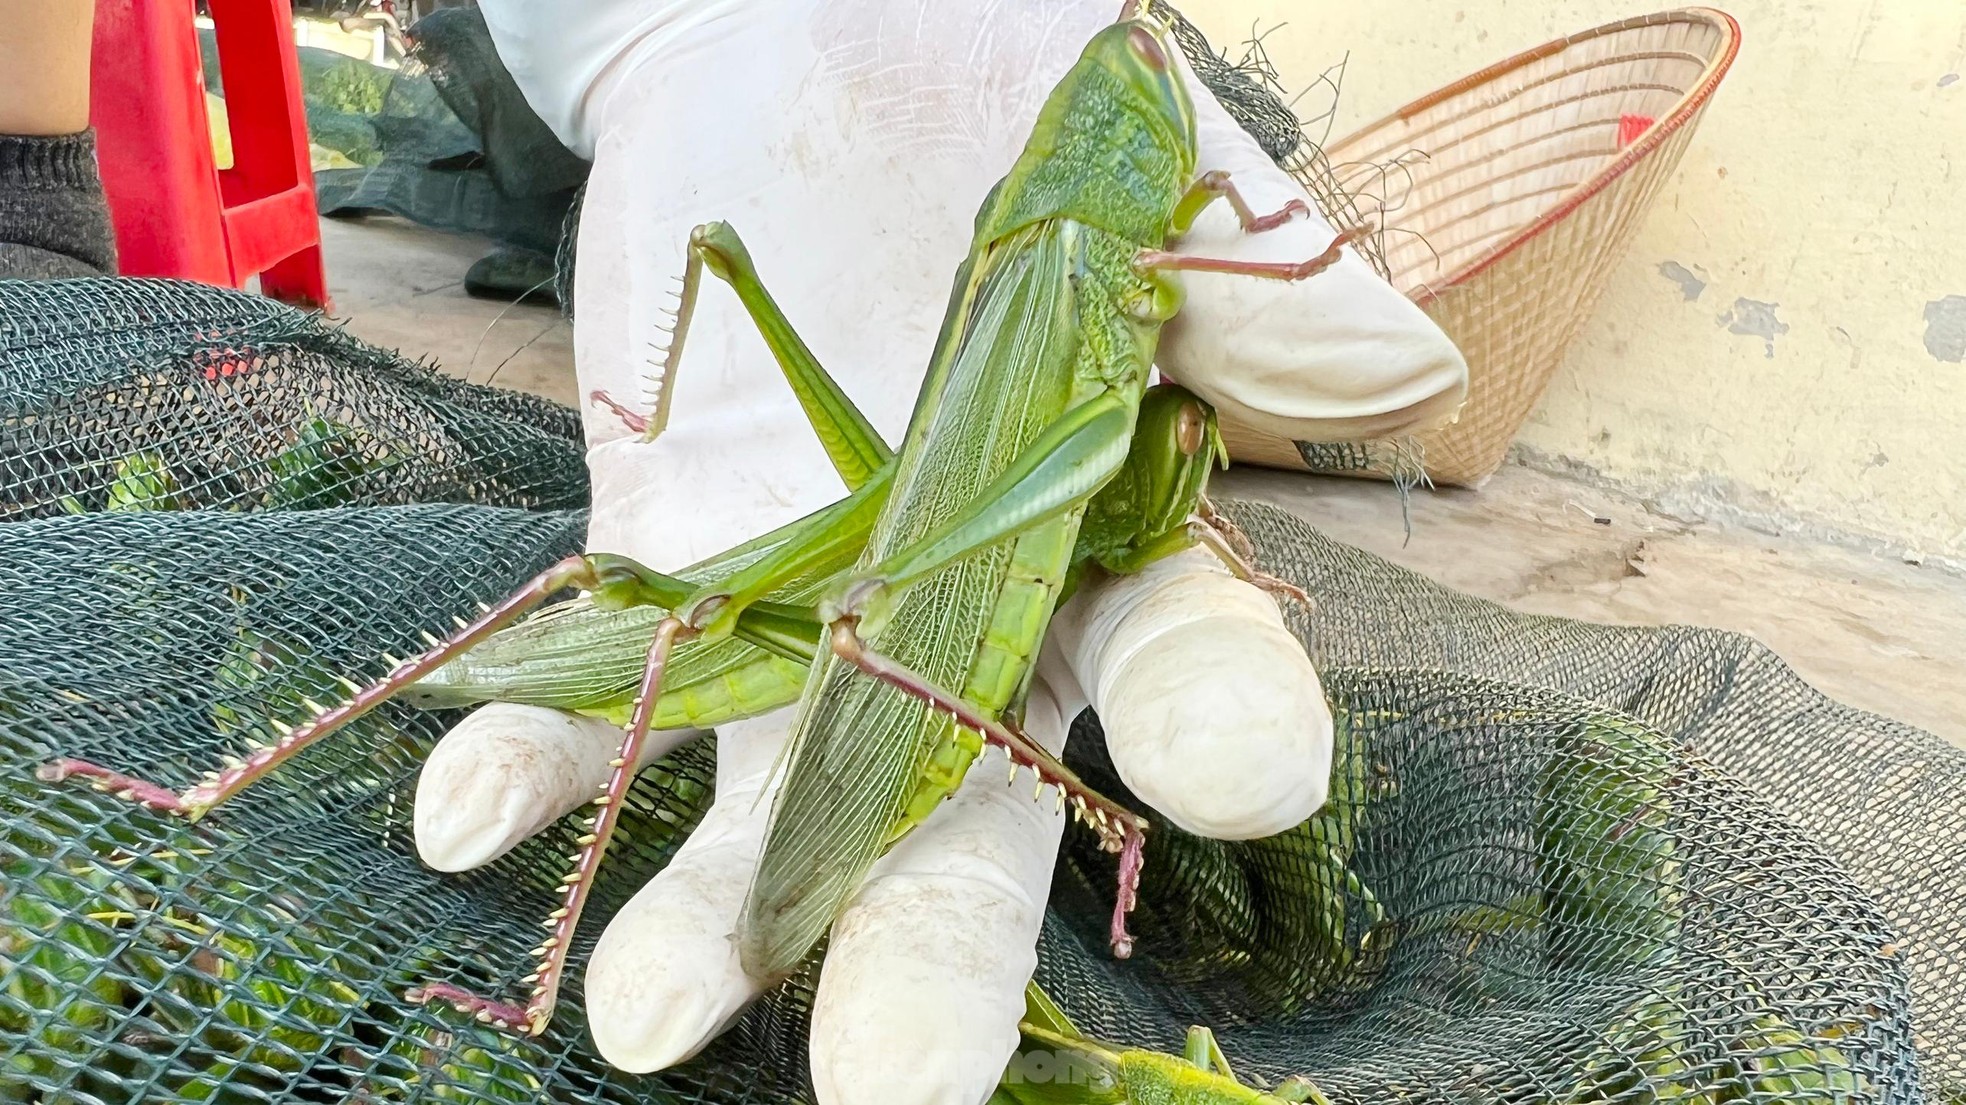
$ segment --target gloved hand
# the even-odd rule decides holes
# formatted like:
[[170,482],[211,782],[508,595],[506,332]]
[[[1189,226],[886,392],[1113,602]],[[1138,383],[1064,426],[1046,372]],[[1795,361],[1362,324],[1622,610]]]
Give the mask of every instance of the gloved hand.
[[[910,0],[818,0],[770,4],[596,0],[554,5],[482,0],[502,56],[543,118],[593,162],[578,243],[576,355],[582,396],[603,390],[633,406],[658,351],[690,227],[721,218],[744,234],[767,285],[812,349],[890,442],[899,442],[981,199],[1020,150],[1040,103],[1097,28],[1118,15],[1119,0],[1025,0],[925,7]],[[1208,553],[1186,552],[1136,576],[1090,586],[1058,613],[1041,658],[1025,728],[1054,751],[1085,702],[1099,709],[1119,773],[1158,816],[1192,831],[1227,838],[1269,835],[1307,818],[1324,800],[1332,731],[1316,675],[1270,598],[1226,574]],[[953,798],[884,858],[834,928],[812,1018],[812,1076],[822,1103],[976,1102],[987,1096],[1010,1055],[1064,819],[1025,787],[1004,788],[1003,760],[989,752]],[[642,444],[600,405],[585,410],[595,502],[588,546],[673,570],[810,512],[844,493],[776,365],[727,288],[706,280],[662,437]],[[1186,311],[1163,332],[1160,361],[1170,374],[1235,416],[1300,439],[1372,439],[1447,418],[1466,390],[1463,361],[1419,310],[1349,253],[1336,267],[1298,285],[1189,273]],[[761,985],[742,973],[733,934],[770,811],[757,798],[792,720],[791,709],[719,730],[717,800],[678,856],[613,919],[587,967],[585,994],[596,1045],[611,1063],[640,1072],[690,1057],[740,1013]],[[426,863],[451,872],[484,864],[594,796],[621,734],[607,724],[534,708],[499,705],[479,710],[439,743],[418,784],[415,835]],[[1227,168],[1258,211],[1304,197],[1190,75],[1204,168]],[[1323,251],[1333,230],[1313,217],[1252,237],[1218,204],[1179,246],[1219,256],[1304,259]],[[697,734],[671,733],[651,742],[650,760]]]

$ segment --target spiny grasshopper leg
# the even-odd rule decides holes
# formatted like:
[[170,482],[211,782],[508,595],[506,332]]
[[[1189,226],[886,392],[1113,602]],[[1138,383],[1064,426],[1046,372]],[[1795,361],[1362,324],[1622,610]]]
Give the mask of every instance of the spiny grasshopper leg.
[[62,757],[37,769],[37,777],[49,783],[75,777],[91,779],[97,788],[160,811],[195,819],[225,802],[309,746],[351,722],[514,621],[558,591],[573,586],[590,588],[599,583],[589,560],[576,556],[559,562],[446,639],[414,658],[403,662],[390,658],[392,669],[383,679],[355,692],[350,699],[330,710],[308,701],[314,714],[306,723],[291,727],[276,721],[270,723],[280,736],[273,744],[256,748],[248,757],[221,771],[207,773],[202,782],[178,793],[86,761]]
[[539,968],[525,979],[533,985],[527,1003],[522,1007],[481,997],[450,983],[437,982],[410,990],[405,996],[414,1001],[445,1002],[493,1026],[534,1036],[542,1034],[552,1018],[572,939],[609,842],[615,830],[660,698],[662,681],[673,647],[694,634],[673,615],[660,622],[647,655],[637,699],[609,775],[595,803],[597,810],[571,859],[574,868],[562,881],[564,898],[544,922],[550,934],[533,952],[539,959]]
[[1089,787],[1073,772],[1027,736],[1000,721],[990,718],[959,696],[946,691],[910,669],[867,647],[857,634],[857,616],[848,613],[832,624],[831,639],[834,653],[867,674],[949,714],[956,721],[1004,750],[1014,764],[1031,769],[1043,785],[1055,786],[1074,808],[1075,816],[1089,825],[1100,837],[1105,850],[1119,853],[1118,889],[1110,929],[1110,944],[1116,957],[1127,958],[1134,944],[1124,921],[1136,902],[1147,821]]

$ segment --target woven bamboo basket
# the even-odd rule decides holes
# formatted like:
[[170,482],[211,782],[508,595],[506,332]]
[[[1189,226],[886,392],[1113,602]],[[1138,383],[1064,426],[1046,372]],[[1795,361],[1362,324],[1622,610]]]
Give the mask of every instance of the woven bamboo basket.
[[[1325,148],[1340,194],[1366,179],[1396,179],[1404,201],[1385,210],[1386,229],[1374,238],[1375,263],[1453,338],[1469,364],[1470,396],[1457,424],[1422,438],[1425,472],[1437,483],[1477,486],[1500,467],[1512,442],[1595,305],[1655,196],[1676,166],[1714,90],[1737,54],[1739,24],[1719,10],[1691,8],[1622,20],[1545,44],[1468,76]],[[1386,476],[1384,463],[1365,464],[1358,447],[1303,445],[1234,425],[1223,427],[1232,458],[1264,466]],[[1308,181],[1320,201],[1329,204],[1333,177]],[[1373,223],[1369,196],[1349,200]],[[1326,211],[1335,222],[1357,217],[1347,211]]]

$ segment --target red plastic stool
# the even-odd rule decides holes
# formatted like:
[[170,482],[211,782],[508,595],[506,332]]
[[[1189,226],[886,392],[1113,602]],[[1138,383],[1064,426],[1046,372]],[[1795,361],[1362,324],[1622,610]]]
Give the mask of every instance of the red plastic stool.
[[215,27],[234,161],[233,168],[218,170],[212,149],[193,0],[98,0],[92,55],[92,123],[98,133],[98,158],[112,217],[121,275],[174,277],[241,288],[257,274],[262,294],[298,305],[325,308],[329,305],[291,10],[288,0],[207,0]]

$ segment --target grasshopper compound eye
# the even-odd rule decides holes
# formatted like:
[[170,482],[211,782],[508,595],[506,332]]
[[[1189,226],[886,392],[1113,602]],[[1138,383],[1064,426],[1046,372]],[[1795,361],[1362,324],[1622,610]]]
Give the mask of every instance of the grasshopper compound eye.
[[1155,35],[1143,27],[1136,26],[1128,32],[1128,44],[1135,54],[1147,65],[1155,71],[1163,72],[1167,70],[1169,64],[1167,56]]
[[1206,417],[1199,405],[1192,403],[1187,403],[1182,406],[1177,419],[1176,430],[1176,444],[1185,456],[1193,456],[1201,449],[1203,442]]

